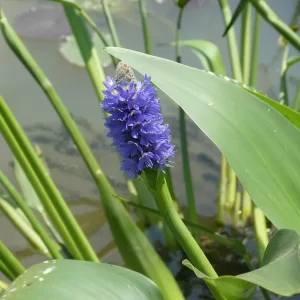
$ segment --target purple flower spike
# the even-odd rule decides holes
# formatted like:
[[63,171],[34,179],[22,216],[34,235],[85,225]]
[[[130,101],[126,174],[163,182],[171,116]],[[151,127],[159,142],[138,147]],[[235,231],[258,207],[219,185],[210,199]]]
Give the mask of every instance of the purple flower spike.
[[126,64],[122,62],[117,67],[116,81],[108,77],[104,84],[106,88],[104,92],[105,98],[101,105],[105,111],[111,115],[106,119],[105,125],[109,130],[107,136],[113,139],[112,144],[121,155],[122,159],[121,166],[121,170],[125,170],[129,178],[137,178],[145,168],[159,169],[163,170],[164,167],[169,167],[169,159],[174,157],[174,146],[170,142],[171,138],[168,125],[163,124],[163,119],[160,111],[161,107],[157,95],[156,90],[151,84],[151,78],[145,74],[143,81],[139,82],[135,79],[132,69]]

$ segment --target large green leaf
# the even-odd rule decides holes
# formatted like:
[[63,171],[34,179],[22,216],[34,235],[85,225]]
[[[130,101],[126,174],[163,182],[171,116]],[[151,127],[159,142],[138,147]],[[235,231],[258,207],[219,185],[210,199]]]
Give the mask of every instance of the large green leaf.
[[300,136],[300,131],[276,110],[250,93],[227,80],[197,69],[189,67],[164,59],[121,48],[110,47],[106,50],[111,54],[128,63],[139,72],[151,75],[154,83],[184,109],[191,118],[221,150],[256,204],[260,207],[268,218],[279,228],[294,229],[300,233],[300,188],[299,184],[300,176],[300,158],[299,154]]
[[295,231],[283,229],[277,232],[267,247],[263,260],[261,268],[235,277],[233,276],[224,276],[214,279],[207,276],[194,267],[186,259],[183,263],[188,267],[193,270],[198,277],[203,279],[208,285],[212,285],[217,287],[227,299],[233,300],[244,299],[248,299],[254,291],[256,284],[275,293],[284,296],[290,296],[300,292],[300,272],[299,249],[300,236]]
[[140,300],[164,300],[157,286],[151,280],[140,274],[130,270],[116,266],[107,264],[98,264],[90,262],[63,260],[46,262],[33,266],[22,275],[6,290],[1,299],[20,300],[26,300],[30,299],[39,300],[53,299],[58,300],[108,300],[119,300],[123,299]]

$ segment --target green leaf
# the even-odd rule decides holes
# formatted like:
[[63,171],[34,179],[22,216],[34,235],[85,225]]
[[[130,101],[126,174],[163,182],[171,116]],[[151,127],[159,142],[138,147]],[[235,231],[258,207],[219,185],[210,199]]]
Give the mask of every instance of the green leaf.
[[123,299],[140,300],[164,300],[157,286],[151,280],[140,274],[130,270],[116,266],[102,263],[98,264],[90,262],[62,260],[56,261],[48,261],[34,266],[29,269],[14,282],[6,291],[1,299],[22,300],[32,299],[37,300],[53,299],[58,300],[69,300],[82,299],[89,300],[100,299],[119,300]]
[[32,246],[43,254],[49,257],[50,257],[49,251],[40,237],[37,233],[32,227],[25,215],[20,210],[16,209],[10,204],[9,204],[7,200],[0,198],[0,208],[9,219],[10,221],[16,228],[27,240]]
[[[65,39],[60,45],[59,50],[62,56],[69,62],[77,66],[81,67],[85,67],[85,64],[83,60],[76,41],[74,37],[75,36],[69,36],[65,38]],[[103,67],[108,67],[111,63],[112,62],[110,56],[104,51],[104,47],[103,43],[99,37],[95,34],[94,33],[92,37],[95,48],[100,59],[100,61]],[[111,44],[112,46],[112,39],[110,35],[106,34],[105,36],[110,46]]]
[[256,204],[273,223],[276,227],[292,229],[300,232],[300,188],[299,184],[300,178],[300,158],[299,154],[300,136],[300,131],[276,110],[256,97],[225,78],[225,80],[214,75],[164,59],[121,48],[108,47],[107,51],[111,54],[128,63],[141,73],[146,73],[152,76],[153,82],[172,99],[185,110],[185,111],[204,133],[215,143],[225,156],[237,175],[241,182]]
[[22,194],[28,205],[32,208],[40,212],[45,210],[40,200],[32,186],[24,172],[17,160],[18,159],[14,159],[14,165],[15,175],[22,192]]
[[[218,47],[213,43],[209,41],[203,40],[182,40],[184,41],[180,41],[180,46],[186,47],[192,50],[193,53],[198,57],[202,64],[204,68],[204,69],[213,71],[215,73],[224,75],[227,73],[226,72],[223,60],[222,55]],[[176,43],[172,43],[173,47]]]
[[237,19],[243,10],[246,6],[249,0],[240,0],[240,1],[234,12],[232,17],[230,21],[226,27],[224,32],[222,36],[226,36],[226,35],[230,29],[234,24]]
[[209,285],[216,286],[229,300],[248,299],[255,290],[255,285],[258,285],[264,288],[282,296],[291,296],[300,292],[300,281],[299,283],[300,273],[299,248],[300,237],[295,231],[283,229],[278,231],[272,239],[267,248],[264,256],[261,268],[235,277],[233,276],[224,276],[214,279],[207,276],[198,270],[188,262],[186,259],[183,264],[194,271],[197,277],[201,278]]

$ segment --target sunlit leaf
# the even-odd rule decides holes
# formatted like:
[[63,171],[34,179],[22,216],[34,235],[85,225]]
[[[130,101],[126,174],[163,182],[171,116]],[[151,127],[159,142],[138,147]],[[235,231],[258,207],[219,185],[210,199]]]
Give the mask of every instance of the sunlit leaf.
[[99,264],[88,262],[63,260],[51,261],[35,265],[29,269],[22,275],[6,290],[1,299],[20,300],[26,300],[30,299],[39,300],[51,299],[60,300],[69,300],[82,299],[87,300],[102,299],[119,300],[123,299],[140,300],[164,300],[158,288],[153,282],[143,275],[127,269],[103,263]]
[[300,195],[300,159],[299,155],[300,131],[276,110],[269,105],[230,81],[205,72],[164,59],[121,48],[109,47],[108,52],[129,64],[140,72],[149,74],[156,85],[176,102],[220,149],[257,206],[261,208],[266,216],[279,228],[294,229],[300,233],[300,205],[299,201]]
[[277,294],[284,296],[290,296],[300,292],[300,272],[299,249],[300,236],[295,231],[283,229],[277,232],[270,242],[265,252],[261,268],[255,270],[247,273],[236,276],[222,276],[216,279],[210,278],[198,270],[186,260],[183,263],[189,268],[193,270],[198,277],[203,279],[208,285],[213,285],[217,287],[227,299],[233,300],[244,299],[249,299],[254,291],[256,284]]

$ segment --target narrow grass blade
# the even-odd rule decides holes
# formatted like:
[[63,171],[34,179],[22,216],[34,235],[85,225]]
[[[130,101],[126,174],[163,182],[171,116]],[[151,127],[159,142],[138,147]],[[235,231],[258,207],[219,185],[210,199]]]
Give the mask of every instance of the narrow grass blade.
[[243,12],[249,1],[250,0],[241,0],[238,4],[238,5],[235,10],[230,21],[226,27],[224,31],[223,36],[224,37],[233,26],[235,22],[242,12]]
[[[10,221],[15,227],[25,238],[33,247],[35,249],[42,253],[44,255],[50,258],[51,256],[48,249],[40,237],[33,229],[17,212],[13,206],[9,204],[6,200],[0,198],[0,208]],[[62,258],[62,255],[58,257]],[[57,248],[56,251],[58,250]]]
[[[0,131],[6,141],[12,152],[14,156],[18,161],[22,167],[25,173],[35,190],[37,194],[41,200],[53,222],[58,230],[69,250],[76,259],[82,259],[82,256],[65,226],[65,225],[57,211],[54,206],[44,187],[41,183],[39,178],[32,167],[31,163],[25,155],[23,149],[24,144],[20,144],[8,126],[6,122],[0,112]],[[2,113],[2,107],[0,104],[0,110]],[[3,100],[0,95],[0,100]]]
[[[57,259],[62,258],[62,256],[59,251],[58,247],[49,236],[48,234],[42,226],[37,218],[31,210],[29,206],[21,196],[5,175],[1,172],[0,173],[0,182],[5,188],[17,205],[22,211],[25,215],[35,231],[43,241],[47,247],[49,253],[50,252],[52,256],[52,257]],[[46,253],[45,250],[44,253]]]

